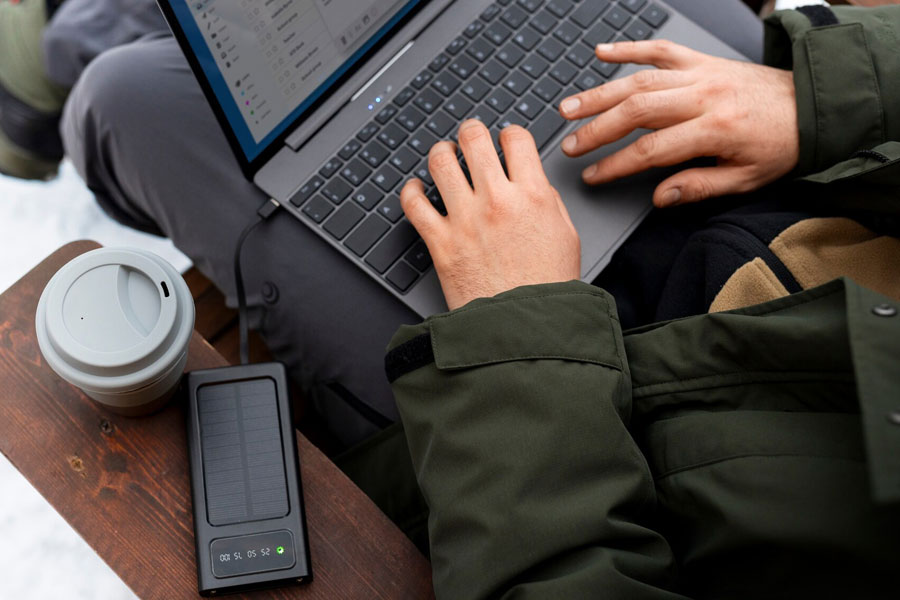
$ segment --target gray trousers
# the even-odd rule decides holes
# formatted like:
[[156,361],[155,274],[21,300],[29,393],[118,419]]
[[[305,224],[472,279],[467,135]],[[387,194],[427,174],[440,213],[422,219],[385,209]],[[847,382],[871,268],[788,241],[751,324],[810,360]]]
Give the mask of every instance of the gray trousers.
[[[267,197],[243,177],[217,121],[178,46],[150,0],[68,0],[44,32],[48,66],[58,78],[76,81],[66,106],[61,127],[66,152],[103,208],[113,217],[130,226],[169,237],[235,305],[232,259],[236,239]],[[417,322],[419,318],[305,226],[283,211],[259,227],[247,241],[242,256],[252,320],[276,358],[283,361],[314,407],[343,442],[349,445],[367,437],[399,417],[383,371],[384,348],[400,324]],[[738,0],[668,0],[742,53],[759,60],[762,47],[762,23]],[[90,14],[105,15],[101,30],[94,27]],[[123,15],[121,28],[109,22],[110,16]]]

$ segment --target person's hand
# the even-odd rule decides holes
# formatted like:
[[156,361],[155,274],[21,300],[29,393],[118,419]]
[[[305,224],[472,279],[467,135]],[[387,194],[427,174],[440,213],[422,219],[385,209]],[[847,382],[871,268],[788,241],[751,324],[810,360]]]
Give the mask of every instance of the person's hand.
[[580,278],[580,240],[559,195],[546,178],[534,140],[526,130],[517,126],[508,126],[500,132],[500,143],[506,158],[508,178],[502,167],[488,130],[479,120],[467,120],[459,128],[459,144],[469,168],[473,186],[469,184],[457,159],[455,144],[441,141],[429,151],[429,169],[446,207],[447,217],[442,217],[425,196],[422,182],[417,179],[408,181],[401,193],[402,206],[409,220],[419,232],[428,247],[449,308],[455,309],[478,297],[489,297],[522,285],[568,281]]
[[687,169],[660,183],[652,199],[658,207],[758,189],[793,170],[799,159],[799,138],[794,83],[789,71],[709,56],[665,40],[601,44],[596,49],[597,58],[607,62],[652,65],[659,69],[644,70],[565,99],[559,109],[566,119],[580,119],[599,114],[561,142],[564,153],[577,157],[619,139],[639,128],[655,129],[623,149],[587,167],[581,175],[587,184],[602,184],[653,167],[674,165],[698,157],[717,157],[718,167]]

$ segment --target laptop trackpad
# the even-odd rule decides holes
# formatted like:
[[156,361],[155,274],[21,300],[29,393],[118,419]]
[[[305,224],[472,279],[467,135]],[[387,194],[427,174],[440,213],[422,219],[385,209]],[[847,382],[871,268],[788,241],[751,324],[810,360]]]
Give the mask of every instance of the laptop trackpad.
[[582,280],[592,281],[609,260],[614,250],[620,246],[652,208],[652,195],[657,184],[665,178],[684,167],[670,167],[662,169],[653,169],[612,183],[595,186],[584,185],[581,176],[582,170],[594,162],[627,146],[647,131],[639,130],[620,140],[579,158],[569,158],[556,146],[542,161],[550,181],[559,192],[566,205],[572,220],[581,238],[582,252]]

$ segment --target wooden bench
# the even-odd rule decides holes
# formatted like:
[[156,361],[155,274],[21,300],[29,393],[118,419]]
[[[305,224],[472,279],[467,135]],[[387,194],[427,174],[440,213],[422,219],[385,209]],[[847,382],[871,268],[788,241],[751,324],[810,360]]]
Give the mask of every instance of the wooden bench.
[[[0,442],[0,450],[139,597],[169,600],[198,597],[183,400],[175,400],[156,415],[128,419],[109,413],[51,371],[40,354],[34,330],[34,314],[38,298],[51,275],[70,259],[98,246],[92,242],[76,242],[61,248],[0,296]],[[297,435],[315,580],[306,585],[248,594],[236,598],[417,599],[433,597],[429,563],[383,513],[304,436]],[[225,365],[227,361],[195,331],[190,348],[187,370]]]

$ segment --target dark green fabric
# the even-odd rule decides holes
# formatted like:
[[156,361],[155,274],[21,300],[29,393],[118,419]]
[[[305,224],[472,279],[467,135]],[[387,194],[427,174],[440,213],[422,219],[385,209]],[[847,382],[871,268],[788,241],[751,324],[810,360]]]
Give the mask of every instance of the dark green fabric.
[[[741,311],[690,317],[621,333],[612,298],[600,289],[576,282],[519,288],[398,330],[390,348],[421,335],[430,335],[435,360],[396,379],[394,389],[406,433],[413,470],[430,511],[429,528],[435,588],[438,599],[521,598],[897,598],[900,547],[900,428],[889,415],[900,409],[900,315],[880,316],[872,308],[885,304],[900,310],[900,304],[843,279]],[[841,24],[815,30],[802,13],[780,13],[769,21],[767,56],[772,64],[794,69],[801,134],[801,189],[837,206],[874,211],[893,220],[900,214],[900,44],[900,6],[869,11],[836,9]]]

